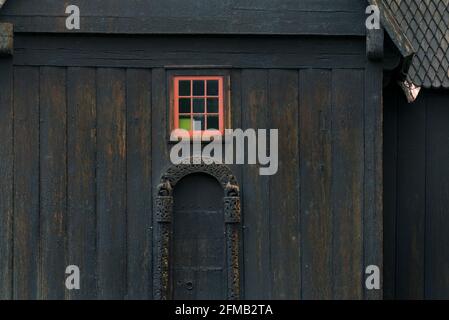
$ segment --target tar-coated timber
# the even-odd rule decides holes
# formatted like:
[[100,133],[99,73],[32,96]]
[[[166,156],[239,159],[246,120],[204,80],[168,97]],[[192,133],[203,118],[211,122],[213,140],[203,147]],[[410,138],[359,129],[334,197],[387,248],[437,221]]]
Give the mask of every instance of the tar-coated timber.
[[99,298],[110,299],[124,299],[126,290],[126,238],[127,222],[125,214],[126,210],[126,73],[124,69],[117,69],[99,68],[97,72],[97,198],[97,233],[98,249],[97,253],[98,267]]
[[[272,299],[272,285],[271,276],[272,272],[270,258],[270,234],[269,230],[270,226],[270,200],[269,179],[265,176],[260,176],[257,166],[249,166],[243,173],[243,179],[242,188],[247,191],[243,194],[244,229],[244,255],[245,299]],[[243,129],[252,128],[267,128],[268,124],[267,118],[268,114],[268,70],[243,70],[242,75],[242,106],[245,106],[248,110],[242,114]]]
[[151,174],[151,152],[152,148],[151,133],[152,109],[147,107],[151,105],[152,93],[152,75],[150,70],[127,69],[127,76],[127,159],[127,267],[127,299],[147,299],[151,297],[152,288],[150,279],[152,274],[152,235],[150,227],[152,223],[152,197],[143,195],[152,195]]
[[385,242],[394,238],[394,243],[385,247],[385,277],[386,297],[400,299],[447,299],[449,295],[449,280],[447,276],[448,260],[447,249],[449,220],[447,216],[449,179],[445,165],[449,159],[447,139],[448,135],[447,122],[449,115],[448,105],[449,97],[445,91],[423,90],[417,100],[412,104],[408,104],[398,87],[389,87],[384,97],[385,115],[384,194]]
[[[272,285],[273,299],[299,299],[301,295],[300,260],[299,203],[298,199],[299,189],[299,171],[295,170],[293,175],[290,168],[299,168],[299,147],[298,107],[299,75],[296,70],[270,70],[268,87],[269,103],[268,118],[270,119],[269,128],[279,128],[279,135],[283,138],[279,141],[280,157],[279,161],[280,165],[277,174],[270,179],[270,189],[277,190],[290,190],[281,197],[271,197],[270,202],[270,244],[272,275]],[[278,251],[278,246],[285,249]]]
[[363,299],[362,273],[363,261],[363,204],[364,198],[363,191],[364,143],[363,120],[363,110],[360,106],[364,105],[364,73],[360,70],[334,70],[332,74],[332,110],[331,114],[332,124],[332,177],[331,196],[333,239],[333,299]]
[[128,37],[124,36],[97,37],[90,35],[20,35],[16,35],[15,53],[15,64],[22,65],[81,66],[110,67],[135,67],[146,68],[192,66],[199,66],[245,68],[294,68],[325,67],[356,68],[362,67],[367,63],[364,38],[356,38],[352,41],[347,41],[343,38],[331,38],[323,41],[315,37],[228,37],[160,36],[145,37],[141,36]]
[[61,285],[65,280],[67,229],[67,139],[66,135],[67,131],[66,68],[42,67],[40,71],[40,89],[39,94],[40,100],[40,126],[39,130],[40,150],[40,194],[39,202],[40,206],[40,246],[41,254],[40,273],[41,289],[39,298],[46,300],[51,299],[63,299],[65,294],[65,288]]
[[65,13],[67,4],[63,2],[29,0],[27,1],[9,1],[0,13],[0,21],[10,22],[14,24],[18,32],[63,33],[79,32],[83,33],[110,34],[227,34],[274,35],[278,34],[299,35],[309,34],[318,35],[342,35],[365,36],[364,12],[367,4],[362,1],[344,0],[335,1],[329,0],[300,0],[291,2],[263,0],[255,2],[242,0],[226,1],[217,0],[189,2],[174,0],[164,2],[146,0],[142,1],[132,0],[125,2],[118,0],[109,0],[107,6],[100,0],[80,0],[76,2],[81,12],[81,30],[67,30],[65,23],[68,15]]
[[[14,176],[1,181],[3,198],[13,197],[0,205],[12,207],[13,219],[1,212],[6,232],[0,235],[9,239],[14,252],[2,266],[13,265],[11,273],[1,276],[13,289],[2,289],[2,296],[18,298],[115,299],[156,299],[154,276],[158,266],[157,255],[159,226],[154,201],[163,174],[171,164],[169,155],[172,145],[167,136],[170,126],[171,75],[178,72],[210,73],[219,72],[226,74],[230,128],[279,128],[279,170],[275,176],[261,176],[256,165],[230,165],[229,169],[240,187],[241,205],[241,223],[226,225],[226,231],[237,246],[225,249],[240,253],[232,257],[232,264],[238,265],[237,293],[228,296],[250,299],[283,299],[380,298],[381,293],[364,290],[364,267],[369,264],[382,266],[380,205],[381,135],[381,70],[385,63],[367,62],[364,42],[357,38],[343,44],[339,39],[273,38],[280,47],[263,48],[271,39],[202,37],[195,38],[196,44],[205,45],[191,56],[169,55],[169,66],[162,62],[130,63],[128,54],[139,56],[136,62],[147,54],[163,58],[193,39],[188,37],[132,37],[70,36],[66,38],[19,34],[18,58],[5,63],[14,74],[12,95],[1,96],[2,109],[13,100],[13,115],[0,119],[1,132],[10,137],[1,153],[3,169]],[[67,291],[64,285],[64,267],[70,264],[78,265],[82,273],[80,291]],[[285,54],[297,55],[302,44],[306,62],[284,64]],[[69,38],[77,41],[81,48],[78,57],[72,56]],[[356,60],[347,64],[337,54],[340,49]],[[57,55],[64,46],[65,64]],[[189,190],[195,190],[194,179],[188,179]],[[8,76],[2,72],[1,81],[7,84]],[[122,44],[130,44],[126,53],[120,48]],[[231,66],[223,58],[232,54]],[[319,57],[309,64],[311,57],[320,52]]]
[[[369,266],[373,265],[378,266],[382,274],[383,266],[383,248],[385,241],[383,241],[383,182],[383,99],[383,76],[382,69],[379,62],[373,62],[368,64],[364,74],[365,91],[364,98],[365,102],[364,113],[364,200],[363,228],[364,242],[364,271]],[[365,286],[364,299],[382,299],[383,295],[382,290],[368,290]],[[381,288],[383,287],[381,277]]]
[[14,69],[14,175],[14,235],[13,284],[13,299],[38,299],[41,288],[39,274],[40,264],[40,217],[39,196],[40,192],[39,179],[39,85],[39,68],[21,67]]
[[0,119],[0,135],[2,138],[0,141],[0,177],[2,177],[0,181],[0,255],[2,258],[0,262],[0,287],[3,288],[0,292],[0,300],[12,299],[13,271],[13,212],[14,214],[13,190],[14,151],[13,132],[13,62],[11,57],[0,57],[0,113],[2,116]]
[[332,232],[331,187],[332,162],[331,133],[331,86],[331,72],[327,70],[300,70],[299,75],[299,125],[301,129],[300,140],[300,192],[301,196],[300,205],[301,246],[300,251],[302,263],[301,271],[302,285],[302,299],[332,299]]
[[72,290],[66,293],[68,299],[95,299],[97,295],[97,287],[96,283],[97,275],[97,241],[96,186],[95,182],[96,174],[97,139],[96,130],[96,111],[96,70],[92,68],[67,68],[67,202],[67,265],[77,265],[83,273],[80,282],[80,286],[84,290]]

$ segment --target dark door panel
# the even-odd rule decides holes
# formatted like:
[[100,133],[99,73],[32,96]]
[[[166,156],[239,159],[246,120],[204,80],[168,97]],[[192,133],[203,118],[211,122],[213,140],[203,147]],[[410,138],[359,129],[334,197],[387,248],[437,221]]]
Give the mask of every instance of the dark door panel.
[[226,299],[226,270],[225,265],[226,261],[225,240],[224,234],[225,230],[223,210],[223,192],[221,187],[215,179],[203,174],[196,174],[185,177],[176,187],[174,193],[174,212],[172,256],[172,287],[174,299]]

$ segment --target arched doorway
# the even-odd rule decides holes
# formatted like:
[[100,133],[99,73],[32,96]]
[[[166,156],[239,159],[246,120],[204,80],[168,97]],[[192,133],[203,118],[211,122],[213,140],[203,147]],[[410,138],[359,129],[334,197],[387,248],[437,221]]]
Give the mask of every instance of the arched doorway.
[[170,273],[172,289],[172,297],[176,300],[203,299],[226,299],[226,252],[225,229],[223,206],[223,192],[221,186],[213,177],[201,173],[188,175],[182,179],[174,189],[173,196],[174,200],[173,221],[172,262],[170,266]]
[[230,169],[226,165],[210,164],[192,159],[191,163],[200,164],[183,164],[171,166],[162,177],[155,198],[155,239],[156,247],[153,280],[153,291],[154,299],[240,299],[239,244],[240,202],[239,187]]

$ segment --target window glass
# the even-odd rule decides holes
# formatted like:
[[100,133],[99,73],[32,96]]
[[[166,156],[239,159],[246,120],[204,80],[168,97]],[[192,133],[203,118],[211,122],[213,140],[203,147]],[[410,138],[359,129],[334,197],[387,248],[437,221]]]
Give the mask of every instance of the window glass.
[[174,95],[174,128],[187,130],[191,134],[198,131],[218,130],[223,134],[224,130],[223,125],[224,102],[223,91],[223,76],[180,76],[174,78],[174,86],[175,90]]

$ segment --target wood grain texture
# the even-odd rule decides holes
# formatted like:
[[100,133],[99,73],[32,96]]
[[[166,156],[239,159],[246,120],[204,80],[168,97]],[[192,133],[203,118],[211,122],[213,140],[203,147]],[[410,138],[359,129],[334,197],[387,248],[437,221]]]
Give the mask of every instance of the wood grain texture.
[[349,41],[342,38],[328,38],[324,41],[315,37],[244,37],[176,36],[127,37],[122,35],[112,36],[74,35],[39,35],[19,34],[15,40],[15,49],[14,58],[17,65],[83,66],[88,67],[126,67],[151,68],[185,66],[208,66],[242,68],[290,68],[294,69],[315,67],[320,68],[359,68],[366,65],[365,44],[362,38],[354,38]]
[[0,141],[0,238],[0,257],[2,257],[0,261],[0,300],[7,300],[12,299],[13,271],[13,196],[13,178],[14,162],[13,129],[13,91],[13,67],[11,58],[0,58],[0,115],[0,137],[2,137]]
[[66,121],[67,114],[66,97],[66,72],[65,68],[42,67],[40,71],[40,129],[39,133],[40,141],[40,238],[41,255],[40,276],[40,298],[45,300],[52,299],[62,299],[65,295],[66,241],[67,215],[66,211],[67,205],[67,149],[66,134],[67,130]]
[[[270,203],[270,256],[272,271],[272,299],[299,299],[301,292],[301,283],[299,215],[299,158],[298,95],[299,88],[298,79],[298,71],[270,70],[268,75],[269,79],[268,96],[269,94],[268,115],[269,121],[267,129],[278,129],[280,139],[278,143],[279,166],[276,174],[270,177],[269,189],[272,195]],[[271,155],[276,150],[270,150]]]
[[272,1],[266,0],[253,1],[241,0],[212,1],[200,0],[188,3],[181,0],[171,0],[162,2],[146,0],[144,1],[132,0],[125,3],[118,0],[110,0],[106,7],[100,0],[79,0],[77,4],[81,12],[81,30],[67,30],[65,26],[66,15],[65,10],[67,4],[63,2],[29,0],[25,3],[21,1],[9,1],[2,10],[1,21],[12,22],[18,32],[54,32],[67,33],[72,32],[95,33],[157,34],[282,34],[365,35],[364,14],[366,3],[347,0],[314,0],[287,1],[279,0]]
[[99,299],[124,299],[126,290],[126,260],[126,232],[127,228],[126,207],[126,75],[124,69],[108,69],[98,68],[97,73],[97,146],[98,150],[97,159],[97,217],[98,265]]
[[384,198],[383,202],[384,206],[383,211],[384,230],[383,235],[385,245],[383,252],[384,257],[383,288],[383,295],[384,299],[391,300],[395,298],[396,258],[396,231],[397,191],[398,181],[397,176],[398,160],[397,162],[398,148],[398,98],[406,99],[397,95],[395,90],[387,88],[383,97],[384,109],[384,146],[383,159],[384,183],[383,188]]
[[[364,262],[364,273],[363,280],[368,276],[365,273],[366,267],[372,265],[378,266],[382,275],[383,273],[383,163],[383,103],[382,99],[383,91],[383,71],[381,63],[369,63],[365,71],[364,84],[364,175],[363,179],[364,187],[363,228]],[[383,277],[381,277],[381,289],[369,290],[364,285],[364,299],[382,299],[382,281]]]
[[[244,223],[244,255],[245,299],[268,299],[272,298],[271,276],[272,272],[270,260],[270,204],[269,177],[259,175],[259,169],[257,165],[246,165],[243,175],[242,187],[244,191],[243,196],[243,211],[245,216]],[[243,70],[241,75],[242,79],[242,107],[245,110],[242,116],[242,125],[243,129],[251,128],[256,129],[260,129],[267,128],[268,123],[267,119],[268,99],[268,72],[264,70]]]
[[39,244],[40,240],[39,203],[39,83],[39,68],[25,67],[17,67],[14,71],[14,199],[14,258],[13,265],[14,271],[13,287],[14,299],[37,299],[39,295],[39,280],[38,276],[40,251]]
[[449,241],[449,168],[447,164],[449,159],[449,112],[448,107],[449,97],[447,93],[436,91],[426,95],[427,105],[426,130],[426,195],[425,248],[425,299],[449,299],[449,251],[447,245]]
[[332,216],[331,189],[332,165],[332,137],[331,90],[332,86],[331,79],[331,72],[327,70],[301,70],[299,84],[300,88],[299,97],[300,157],[300,197],[301,213],[300,222],[301,226],[302,274],[302,299],[332,299]]
[[152,122],[151,124],[152,87],[150,70],[128,69],[126,74],[127,90],[127,195],[127,299],[147,299],[151,296],[152,288],[152,242],[151,238],[152,212],[152,189],[151,152],[152,148],[151,139]]
[[80,269],[81,274],[80,285],[80,290],[72,290],[67,293],[66,298],[71,299],[95,299],[97,295],[97,240],[96,196],[96,71],[92,68],[67,68],[67,125],[68,129],[67,138],[68,145],[67,150],[68,171],[67,180],[67,231],[68,245],[67,249],[68,265],[77,265]]
[[385,200],[385,258],[385,280],[386,290],[385,297],[391,299],[446,299],[449,295],[449,283],[447,279],[447,257],[448,227],[447,205],[449,180],[445,164],[449,158],[447,121],[449,114],[447,107],[449,97],[447,93],[441,91],[423,90],[415,103],[409,105],[399,89],[389,88],[385,97],[386,104],[385,123],[385,136],[386,150],[384,158]]
[[333,299],[363,299],[363,227],[362,223],[364,194],[363,184],[364,164],[364,136],[363,119],[364,91],[364,73],[360,70],[333,70],[332,75],[332,97],[333,101],[332,118],[332,192],[333,232]]
[[398,125],[398,169],[397,173],[398,185],[397,225],[396,290],[396,297],[400,299],[424,299],[424,279],[425,239],[424,235],[425,225],[425,197],[426,179],[425,175],[426,157],[426,148],[425,144],[426,138],[426,98],[422,96],[412,105],[403,103],[398,110],[398,115],[401,119]]

